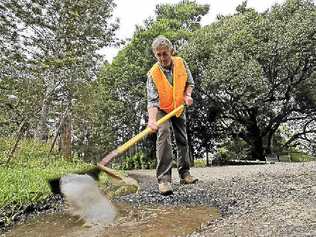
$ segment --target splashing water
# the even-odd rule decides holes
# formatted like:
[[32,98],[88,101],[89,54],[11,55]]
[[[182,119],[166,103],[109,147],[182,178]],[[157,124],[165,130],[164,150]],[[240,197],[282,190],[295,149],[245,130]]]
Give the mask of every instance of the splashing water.
[[85,175],[71,174],[61,178],[61,190],[65,198],[67,206],[67,211],[72,215],[78,216],[85,221],[86,224],[89,225],[99,224],[104,225],[109,224],[113,222],[117,214],[116,210],[109,200],[104,196],[98,187],[96,182],[90,175]]

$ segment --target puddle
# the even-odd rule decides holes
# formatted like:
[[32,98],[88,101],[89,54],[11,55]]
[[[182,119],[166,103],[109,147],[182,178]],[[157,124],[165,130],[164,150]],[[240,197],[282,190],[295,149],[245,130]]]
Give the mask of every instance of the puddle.
[[72,217],[62,213],[55,214],[50,214],[45,216],[30,220],[23,224],[18,225],[9,232],[1,235],[7,237],[14,237],[12,236],[21,237],[44,237],[63,236],[67,236],[67,233],[71,233],[76,231],[84,224],[83,221],[78,221],[78,218]]
[[[140,236],[145,237],[152,237],[185,236],[199,229],[202,225],[219,216],[217,209],[200,206],[201,207],[193,207],[155,206],[145,205],[137,208],[121,203],[112,204],[99,189],[95,180],[87,175],[80,175],[72,174],[61,178],[61,190],[64,195],[66,205],[68,212],[51,214],[46,216],[40,216],[17,226],[7,233],[0,236],[3,237],[55,237],[59,236],[72,237],[88,237],[92,236],[105,237],[123,237],[127,236],[136,237]],[[72,215],[66,214],[71,213]]]
[[121,206],[120,211],[121,217],[117,219],[115,224],[104,231],[104,236],[118,236],[116,237],[131,236],[135,237],[138,236],[150,237],[165,236],[163,237],[172,236],[184,236],[189,234],[200,228],[202,224],[205,224],[211,220],[219,217],[219,213],[216,208],[200,207],[176,207],[158,206],[154,207],[150,206],[144,206],[139,209],[129,209],[125,210]]
[[123,204],[117,204],[116,207],[118,214],[113,224],[105,226],[96,225],[89,228],[83,227],[83,221],[78,221],[78,219],[62,213],[49,215],[38,218],[17,226],[9,232],[3,235],[6,237],[50,237],[63,236],[67,237],[74,236],[94,236],[107,237],[105,236],[118,237],[129,236],[155,237],[162,236],[166,237],[171,236],[184,236],[189,234],[200,228],[202,224],[206,224],[210,220],[218,217],[219,213],[216,208],[200,207],[179,207],[157,206],[143,206],[136,208]]

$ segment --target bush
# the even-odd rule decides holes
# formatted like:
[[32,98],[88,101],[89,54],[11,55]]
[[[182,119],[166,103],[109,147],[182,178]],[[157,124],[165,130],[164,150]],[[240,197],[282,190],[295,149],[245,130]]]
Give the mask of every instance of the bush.
[[292,162],[305,162],[310,161],[314,159],[315,159],[315,158],[307,154],[300,152],[291,152],[290,154],[290,158]]
[[198,160],[194,160],[194,167],[206,167],[206,160],[202,159],[196,159]]
[[151,159],[142,152],[138,152],[131,156],[127,156],[123,157],[121,164],[115,164],[114,167],[118,169],[128,170],[137,169],[151,169],[155,168],[156,164],[156,161]]
[[67,160],[63,159],[63,157],[56,154],[48,155],[49,145],[45,144],[29,139],[21,141],[18,149],[14,157],[9,164],[5,164],[8,152],[14,143],[15,140],[0,138],[0,161],[2,161],[0,167],[0,208],[10,205],[20,206],[38,202],[47,198],[51,193],[47,180],[53,178],[60,177],[66,174],[90,168],[92,166],[77,159]]
[[279,154],[280,160],[280,161],[287,162],[304,162],[311,161],[316,159],[316,157],[314,157],[303,152],[296,151],[294,150],[287,152],[282,152]]
[[226,142],[219,148],[217,153],[217,157],[222,160],[240,160],[247,159],[247,154],[248,146],[246,142],[241,139],[237,138],[235,138]]

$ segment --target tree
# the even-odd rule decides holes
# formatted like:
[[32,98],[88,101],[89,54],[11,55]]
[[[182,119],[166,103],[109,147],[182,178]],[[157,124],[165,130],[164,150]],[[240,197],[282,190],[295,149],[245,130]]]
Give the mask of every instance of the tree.
[[[72,123],[72,114],[73,102],[80,97],[87,85],[96,78],[101,59],[97,52],[101,48],[113,44],[116,39],[114,34],[119,25],[117,21],[111,23],[112,13],[114,6],[113,0],[101,0],[91,1],[85,0],[75,1],[71,0],[61,1],[57,0],[27,1],[1,1],[1,9],[3,16],[1,20],[6,24],[1,29],[4,34],[5,41],[1,44],[1,48],[10,47],[5,52],[7,56],[1,56],[10,62],[10,70],[6,75],[17,83],[15,75],[31,77],[31,85],[38,84],[42,86],[29,96],[38,95],[37,100],[32,114],[39,121],[36,132],[39,139],[46,141],[49,135],[48,122],[49,118],[56,122],[59,114],[69,107],[69,119],[63,120]],[[67,144],[71,143],[71,128],[76,125],[65,124],[64,129],[60,132]],[[21,64],[27,70],[21,71],[15,66]],[[68,145],[66,150],[69,157],[70,151]]]
[[209,112],[216,111],[210,118],[216,127],[215,132],[220,132],[228,138],[238,136],[249,145],[249,158],[264,160],[266,155],[272,152],[272,139],[280,125],[290,120],[295,120],[296,115],[309,117],[305,122],[309,123],[311,116],[315,114],[315,106],[308,101],[309,96],[302,97],[300,89],[304,84],[308,84],[310,93],[316,90],[314,82],[315,76],[315,43],[315,6],[311,1],[289,0],[282,5],[275,5],[270,11],[260,14],[251,9],[244,10],[237,14],[225,17],[195,33],[188,45],[183,52],[190,65],[195,65],[192,69],[196,78],[199,102],[204,106],[193,108],[199,111],[193,114],[204,113],[199,109],[207,107]]

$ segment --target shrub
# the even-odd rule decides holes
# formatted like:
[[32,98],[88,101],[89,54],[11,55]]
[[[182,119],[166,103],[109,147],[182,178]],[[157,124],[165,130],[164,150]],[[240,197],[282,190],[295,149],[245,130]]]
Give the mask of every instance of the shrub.
[[112,166],[116,168],[119,169],[127,170],[138,169],[151,169],[155,168],[156,164],[156,161],[151,159],[142,152],[138,152],[131,156],[124,156],[120,164],[116,164]]
[[34,140],[22,140],[14,157],[9,164],[4,164],[7,158],[6,155],[14,143],[14,140],[1,138],[0,141],[0,158],[3,162],[0,166],[0,208],[9,205],[20,206],[38,202],[46,198],[52,194],[48,185],[47,180],[53,178],[62,176],[66,174],[90,168],[92,166],[77,159],[66,160],[58,154],[48,155],[49,148],[49,144],[43,144]]
[[202,159],[196,159],[198,160],[194,160],[194,167],[206,167],[206,160]]
[[290,154],[290,158],[292,162],[303,162],[310,161],[314,159],[315,159],[315,158],[307,154],[300,152],[291,152]]

